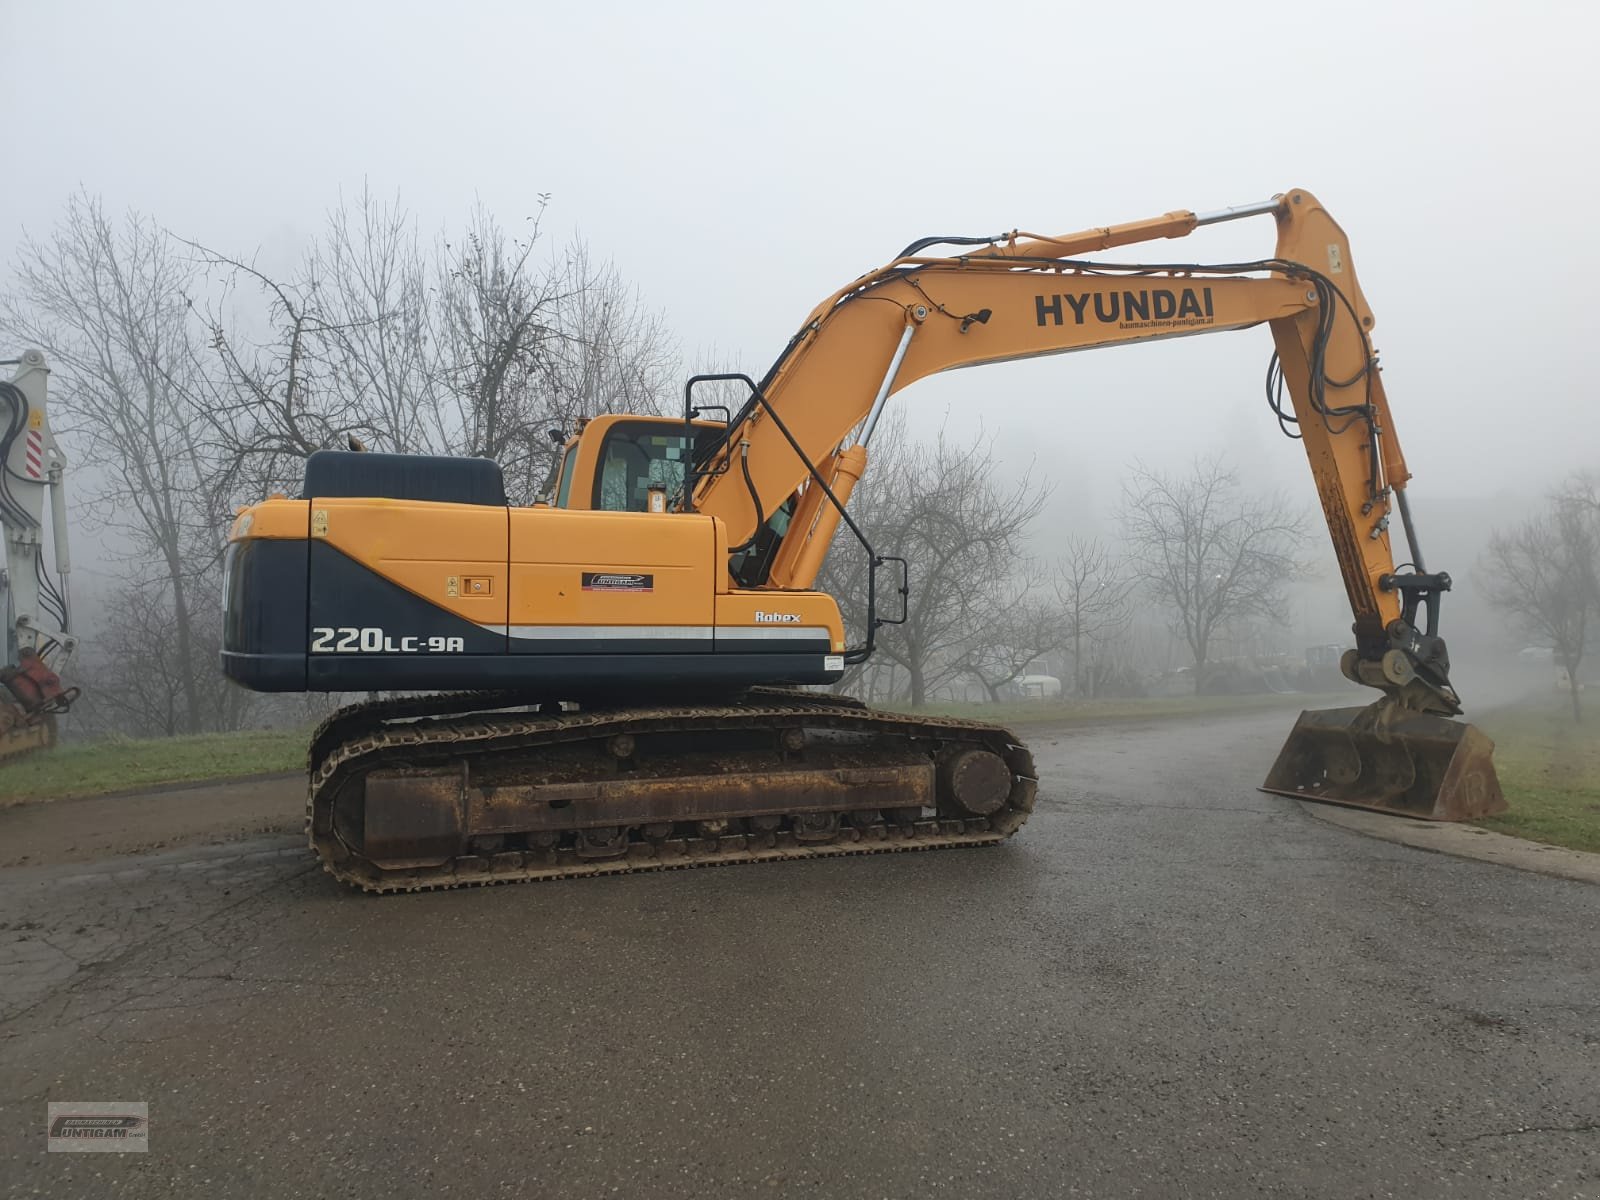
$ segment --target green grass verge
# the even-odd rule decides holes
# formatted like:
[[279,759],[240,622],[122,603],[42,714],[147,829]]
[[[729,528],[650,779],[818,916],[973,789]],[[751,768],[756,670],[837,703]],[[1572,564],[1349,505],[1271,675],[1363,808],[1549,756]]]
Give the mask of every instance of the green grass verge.
[[1092,724],[1125,720],[1230,714],[1275,709],[1296,710],[1312,708],[1359,706],[1371,701],[1365,691],[1353,687],[1347,692],[1316,695],[1271,693],[1230,696],[1190,696],[1078,701],[1074,700],[1022,701],[997,703],[938,703],[901,711],[984,720],[1005,725],[1060,724]]
[[0,766],[0,808],[34,800],[82,797],[173,783],[215,780],[298,769],[304,765],[308,734],[302,729],[283,731],[260,731],[154,739],[114,739],[90,743],[69,743]]
[[1566,701],[1545,700],[1535,705],[1489,712],[1477,723],[1496,742],[1495,766],[1510,809],[1504,814],[1478,822],[1485,829],[1579,850],[1600,852],[1600,712],[1587,714],[1584,724],[1575,724]]

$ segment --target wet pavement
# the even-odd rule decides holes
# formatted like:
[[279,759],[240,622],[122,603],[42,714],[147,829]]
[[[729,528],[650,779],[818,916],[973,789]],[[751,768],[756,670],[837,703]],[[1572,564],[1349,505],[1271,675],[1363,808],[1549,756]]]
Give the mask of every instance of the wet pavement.
[[[1006,847],[665,873],[384,898],[349,894],[316,869],[292,836],[0,871],[0,1194],[24,1196],[739,1196],[1600,1196],[1600,887],[1409,850],[1308,818],[1294,802],[1253,791],[1293,720],[1282,713],[1028,732],[1043,782],[1035,819]],[[148,1155],[44,1154],[45,1100],[147,1100],[152,1121]]]

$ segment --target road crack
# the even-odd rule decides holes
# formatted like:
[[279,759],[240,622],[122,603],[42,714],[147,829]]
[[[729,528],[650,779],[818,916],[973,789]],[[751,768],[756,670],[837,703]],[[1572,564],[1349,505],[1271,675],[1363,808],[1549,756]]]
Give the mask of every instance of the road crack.
[[1470,1136],[1456,1144],[1463,1145],[1487,1139],[1513,1137],[1530,1134],[1547,1133],[1593,1133],[1600,1132],[1600,1120],[1574,1125],[1545,1125],[1523,1126],[1508,1130],[1492,1131]]

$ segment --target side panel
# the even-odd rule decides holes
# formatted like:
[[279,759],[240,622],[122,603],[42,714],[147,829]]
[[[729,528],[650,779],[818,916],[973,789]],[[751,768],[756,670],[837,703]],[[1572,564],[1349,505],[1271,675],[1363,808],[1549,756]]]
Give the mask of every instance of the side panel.
[[812,592],[733,590],[716,598],[716,653],[781,653],[822,655],[842,653],[845,644],[837,605],[830,595]]
[[512,653],[545,655],[710,653],[713,648],[713,603],[717,573],[725,568],[716,556],[712,519],[696,515],[601,512],[535,508],[510,511],[510,571],[509,642]]
[[306,610],[306,640],[301,648],[312,656],[312,675],[317,675],[316,661],[382,655],[457,657],[464,654],[502,654],[506,651],[503,626],[496,624],[486,628],[397,584],[372,567],[323,542],[313,540],[309,549],[310,600]]
[[[832,598],[814,593],[747,593],[718,612],[718,586],[726,587],[717,522],[702,516],[576,512],[394,501],[328,500],[267,502],[239,519],[228,553],[225,673],[240,684],[261,691],[415,690],[493,687],[528,688],[576,699],[663,694],[681,698],[683,687],[732,691],[756,683],[827,683],[843,670],[828,641],[841,635]],[[774,621],[772,637],[754,614],[769,610],[803,619]],[[712,631],[719,616],[739,631],[718,646]],[[507,617],[515,634],[508,650]]]
[[374,499],[314,499],[311,503],[311,538],[307,649],[314,658],[369,654],[442,655],[505,652],[507,510],[503,507]]

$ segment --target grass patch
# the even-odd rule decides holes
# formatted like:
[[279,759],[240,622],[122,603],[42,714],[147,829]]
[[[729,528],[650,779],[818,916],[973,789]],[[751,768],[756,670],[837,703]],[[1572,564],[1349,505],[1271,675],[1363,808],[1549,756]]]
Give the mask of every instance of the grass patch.
[[1600,714],[1587,714],[1584,724],[1574,724],[1567,701],[1560,699],[1487,713],[1478,723],[1496,743],[1495,765],[1510,811],[1477,823],[1484,828],[1545,843],[1600,853]]
[[89,743],[69,743],[0,766],[0,808],[33,800],[73,798],[175,783],[214,780],[300,769],[304,764],[308,734],[302,729],[283,731],[254,731],[157,739],[113,739]]
[[1269,693],[1245,695],[1157,697],[1132,699],[1017,701],[997,703],[935,703],[911,711],[932,715],[961,717],[1007,725],[1056,724],[1091,724],[1135,719],[1172,718],[1213,714],[1217,715],[1265,710],[1355,706],[1371,702],[1365,691],[1352,687],[1349,691],[1322,695]]

